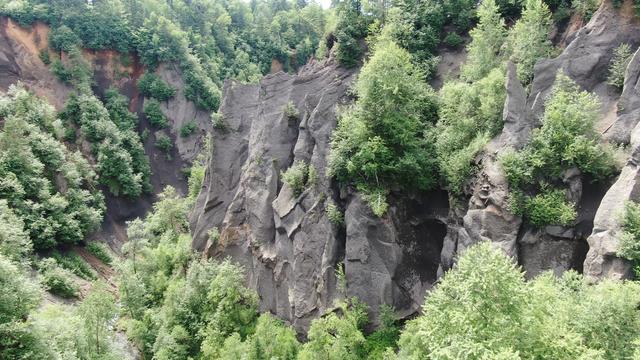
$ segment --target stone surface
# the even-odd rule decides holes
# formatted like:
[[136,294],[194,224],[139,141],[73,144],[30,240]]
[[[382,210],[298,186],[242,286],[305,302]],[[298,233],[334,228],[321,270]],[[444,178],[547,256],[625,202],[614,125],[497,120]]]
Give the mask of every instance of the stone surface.
[[[402,316],[408,316],[418,311],[426,290],[436,279],[448,206],[447,195],[441,192],[414,198],[392,196],[390,211],[382,218],[376,217],[352,189],[341,188],[327,176],[331,133],[336,125],[336,105],[350,101],[347,91],[354,77],[354,71],[339,68],[332,59],[322,62],[312,62],[294,76],[280,72],[265,77],[259,85],[243,85],[226,82],[221,110],[226,128],[213,130],[213,150],[202,189],[191,217],[194,248],[212,256],[222,257],[229,256],[246,267],[249,285],[259,292],[262,311],[270,311],[289,321],[299,330],[305,330],[312,319],[331,310],[335,300],[345,296],[337,290],[335,268],[344,261],[347,296],[356,296],[368,304],[375,324],[378,307],[383,304],[394,305]],[[280,173],[297,161],[307,162],[317,173],[314,184],[296,198],[288,185],[282,182]],[[325,212],[327,201],[333,201],[345,214],[344,226],[332,225]],[[299,112],[298,118],[287,117],[282,111],[288,102],[292,102]],[[208,239],[208,231],[214,226],[220,229],[220,239],[214,243]]]
[[[515,76],[514,64],[507,65],[507,97],[503,114],[504,130],[489,143],[484,154],[478,160],[480,171],[470,183],[468,192],[469,200],[464,209],[451,213],[448,222],[449,229],[443,249],[441,273],[452,265],[456,256],[471,244],[481,241],[491,241],[521,264],[530,278],[548,269],[558,274],[569,269],[582,270],[587,247],[586,240],[595,222],[594,235],[610,225],[599,224],[599,219],[612,215],[595,215],[606,212],[607,196],[600,205],[608,184],[592,184],[575,169],[563,173],[563,181],[567,187],[569,200],[578,204],[578,218],[572,227],[553,227],[537,230],[510,213],[507,206],[509,188],[497,163],[498,156],[508,148],[523,148],[529,140],[532,129],[539,127],[545,104],[558,72],[562,72],[578,83],[582,89],[594,92],[602,103],[601,110],[603,121],[622,104],[617,120],[610,128],[608,138],[624,144],[632,127],[638,123],[637,109],[640,105],[635,87],[640,75],[640,56],[636,55],[629,66],[624,90],[619,103],[617,91],[605,82],[614,49],[622,43],[628,43],[635,49],[640,41],[640,28],[634,19],[613,9],[609,3],[604,3],[588,24],[572,35],[570,43],[557,58],[540,60],[534,67],[534,78],[527,95]],[[607,276],[620,277],[616,274],[624,269],[619,260],[612,258],[615,250],[611,238],[589,237],[590,252],[584,269]],[[613,203],[626,197],[612,187],[618,198]],[[624,169],[621,179],[628,172],[636,171]],[[607,124],[597,124],[599,129]]]

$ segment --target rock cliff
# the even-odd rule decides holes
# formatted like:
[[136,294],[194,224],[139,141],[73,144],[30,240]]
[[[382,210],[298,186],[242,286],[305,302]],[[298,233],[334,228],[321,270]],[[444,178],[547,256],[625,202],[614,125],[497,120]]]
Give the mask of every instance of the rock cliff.
[[[343,262],[347,296],[356,296],[368,303],[375,321],[380,304],[392,304],[403,318],[418,311],[426,292],[454,262],[457,255],[473,243],[490,240],[521,264],[530,278],[549,269],[559,274],[569,269],[583,271],[592,278],[629,276],[629,264],[615,256],[618,212],[626,199],[638,199],[637,189],[640,131],[638,127],[640,55],[636,54],[630,64],[622,96],[605,82],[614,49],[622,43],[640,46],[640,23],[631,15],[630,2],[620,12],[605,2],[588,23],[576,32],[562,35],[567,45],[557,57],[536,64],[534,81],[527,90],[517,81],[515,65],[509,64],[506,81],[507,97],[503,110],[504,127],[477,159],[479,172],[467,185],[465,197],[452,199],[443,191],[421,194],[392,194],[390,210],[381,218],[376,217],[353,189],[340,186],[326,176],[330,137],[336,123],[336,106],[350,101],[348,89],[355,73],[338,67],[331,60],[309,64],[296,75],[280,73],[267,76],[257,85],[226,84],[221,110],[225,125],[213,131],[213,148],[204,184],[191,217],[194,248],[211,256],[232,258],[246,267],[249,284],[259,292],[262,311],[270,311],[291,322],[300,330],[306,329],[311,319],[331,310],[333,301],[341,297],[335,270]],[[631,145],[633,154],[619,177],[608,183],[593,183],[575,168],[564,174],[564,181],[578,207],[578,218],[572,226],[535,229],[507,210],[508,185],[497,162],[498,156],[508,149],[525,147],[533,129],[539,126],[545,103],[558,71],[564,72],[584,89],[596,93],[602,104],[602,121],[596,125],[606,141]],[[297,197],[281,178],[281,173],[297,161],[307,161],[317,173],[314,184]],[[344,212],[344,226],[332,225],[324,209],[330,200]],[[289,101],[300,111],[296,118],[285,115],[284,108]],[[214,227],[218,228],[220,236],[209,236]]]

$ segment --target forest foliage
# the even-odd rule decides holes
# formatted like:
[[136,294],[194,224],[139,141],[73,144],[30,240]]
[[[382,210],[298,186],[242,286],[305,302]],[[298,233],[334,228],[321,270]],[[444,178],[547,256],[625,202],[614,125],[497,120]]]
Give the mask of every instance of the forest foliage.
[[[197,158],[190,172],[187,197],[171,187],[164,188],[147,217],[127,222],[128,242],[122,246],[122,259],[114,258],[107,249],[91,242],[85,249],[116,269],[117,304],[114,287],[96,280],[83,295],[75,276],[94,281],[97,275],[62,248],[82,243],[100,225],[105,208],[100,184],[114,194],[134,199],[151,190],[151,170],[138,130],[137,116],[128,110],[128,99],[112,88],[100,98],[93,94],[93,75],[80,49],[134,52],[147,70],[137,83],[145,99],[144,114],[152,125],[160,129],[170,124],[160,107],[180,90],[200,108],[211,112],[219,127],[224,127],[223,115],[217,112],[224,79],[253,82],[278,63],[293,72],[313,56],[325,57],[335,41],[334,55],[343,67],[361,67],[353,88],[354,103],[340,109],[337,128],[331,141],[330,172],[341,184],[354,185],[377,216],[386,216],[391,191],[407,193],[446,187],[454,197],[462,194],[476,170],[478,155],[501,129],[506,61],[514,62],[522,85],[530,86],[535,62],[554,53],[548,35],[563,6],[588,18],[591,4],[548,4],[540,0],[519,2],[454,0],[336,1],[330,11],[303,0],[222,0],[124,0],[64,1],[16,0],[0,2],[0,12],[27,26],[41,20],[52,26],[48,44],[59,54],[50,59],[52,72],[75,89],[61,114],[19,85],[0,98],[0,358],[33,359],[122,359],[112,340],[113,330],[121,327],[146,358],[162,360],[205,359],[628,359],[640,357],[640,284],[632,281],[604,281],[591,285],[572,270],[559,277],[546,272],[527,282],[521,268],[501,252],[484,243],[460,250],[458,261],[427,294],[420,315],[402,325],[391,307],[381,307],[378,328],[373,332],[363,301],[348,297],[344,267],[336,263],[337,299],[332,310],[312,321],[304,341],[288,323],[260,311],[258,293],[246,286],[244,268],[228,259],[205,259],[194,253],[187,216],[204,181],[207,159]],[[533,131],[529,145],[501,156],[500,163],[510,186],[511,210],[534,226],[571,224],[577,215],[564,178],[576,173],[601,181],[615,172],[612,151],[601,144],[594,128],[598,115],[598,100],[559,72],[539,128]],[[460,46],[468,32],[468,58],[460,79],[449,79],[437,93],[427,82],[433,75],[441,45]],[[619,257],[639,261],[640,209],[630,202],[622,213]],[[313,186],[318,173],[308,163],[294,163],[281,177],[297,196]],[[154,71],[165,62],[179,67],[185,88],[174,89]],[[620,47],[611,68],[612,85],[619,86],[631,51]],[[41,305],[44,291],[77,301],[76,306]],[[334,226],[344,227],[344,215],[335,203],[328,201],[325,210]],[[165,134],[156,138],[156,146],[170,156],[174,144]],[[283,110],[288,118],[299,118],[300,111],[288,103]],[[93,160],[91,164],[76,149],[87,144]],[[189,137],[197,128],[186,124],[180,133]],[[223,239],[224,233],[214,229],[209,236],[216,241]]]

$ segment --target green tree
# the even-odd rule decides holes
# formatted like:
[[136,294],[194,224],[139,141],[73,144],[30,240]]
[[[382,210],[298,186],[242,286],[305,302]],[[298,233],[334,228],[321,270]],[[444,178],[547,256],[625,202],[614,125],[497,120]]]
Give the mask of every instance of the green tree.
[[447,273],[433,291],[426,297],[422,316],[408,323],[401,336],[399,358],[410,359],[612,359],[629,358],[634,351],[640,317],[632,308],[640,302],[640,284],[606,281],[596,285],[588,285],[576,272],[568,272],[560,278],[546,272],[530,282],[525,281],[522,270],[499,250],[494,250],[488,242],[467,249],[454,268]]
[[435,128],[431,135],[435,144],[436,152],[440,171],[449,190],[456,194],[463,192],[464,183],[474,175],[474,161],[477,155],[492,137],[498,134],[502,127],[502,110],[506,94],[504,83],[504,72],[496,67],[485,77],[473,83],[469,83],[457,81],[446,82],[440,91],[439,119]]
[[360,0],[341,0],[336,7],[337,11],[336,37],[337,43],[336,57],[340,64],[346,67],[352,67],[356,66],[363,54],[363,48],[361,42],[366,36],[368,23],[361,10],[361,4]]
[[51,48],[60,52],[61,51],[69,52],[78,47],[82,45],[80,39],[70,28],[65,25],[61,26],[53,29],[49,34],[49,45]]
[[500,52],[507,35],[505,24],[501,16],[497,6],[495,0],[483,0],[478,9],[478,14],[479,20],[478,25],[469,33],[473,41],[467,46],[468,56],[467,61],[462,70],[462,77],[468,81],[476,81],[486,76],[493,69],[501,63]]
[[607,80],[608,84],[615,87],[620,90],[624,87],[625,74],[626,70],[631,59],[633,55],[631,48],[628,44],[624,43],[618,46],[614,51],[614,55],[611,61],[609,68],[609,74]]
[[316,319],[312,323],[308,333],[308,342],[304,344],[299,354],[298,359],[303,360],[308,360],[317,359],[320,355],[323,359],[332,360],[352,360],[361,359],[365,357],[365,338],[362,332],[362,326],[367,322],[366,312],[358,302],[337,304],[343,315],[333,312],[321,318]]
[[115,299],[111,292],[108,289],[106,284],[102,282],[95,282],[92,289],[79,306],[78,311],[79,315],[82,320],[86,333],[88,346],[92,354],[98,355],[110,352],[108,339],[109,333],[108,324],[113,320],[116,314]]
[[136,272],[136,257],[140,255],[147,247],[149,243],[146,237],[144,225],[140,219],[136,218],[134,220],[127,222],[127,232],[128,240],[122,247],[122,253],[126,256],[131,259],[134,273]]
[[640,260],[640,205],[630,201],[625,204],[623,213],[620,222],[620,226],[622,233],[619,239],[619,243],[617,252],[618,256],[625,258],[636,263]]
[[523,149],[517,152],[508,152],[501,157],[500,161],[510,186],[512,200],[511,207],[513,212],[530,220],[537,226],[553,224],[570,224],[574,219],[575,211],[568,212],[574,205],[562,200],[551,184],[556,184],[566,170],[577,168],[583,174],[587,174],[598,180],[604,179],[614,173],[615,167],[611,150],[598,142],[599,134],[593,129],[599,113],[600,105],[595,95],[580,90],[577,84],[562,73],[558,73],[551,96],[547,100],[541,128],[534,130],[530,143]]
[[397,186],[403,189],[427,190],[435,184],[433,154],[433,147],[424,135],[427,128],[435,120],[435,96],[432,90],[423,80],[423,74],[412,62],[409,53],[392,42],[387,40],[376,45],[373,56],[363,67],[354,88],[358,98],[354,106],[341,113],[337,129],[332,138],[330,158],[330,173],[343,183],[353,182],[366,194],[381,194],[391,187]]
[[24,261],[31,252],[33,247],[27,232],[24,229],[24,224],[22,220],[8,205],[7,200],[0,200],[0,253],[13,261],[18,262]]
[[522,16],[516,23],[510,31],[508,43],[508,51],[510,55],[510,59],[517,65],[517,74],[520,81],[524,84],[528,84],[532,81],[534,66],[537,61],[543,58],[549,57],[553,50],[553,47],[549,38],[549,34],[553,23],[550,11],[546,3],[541,0],[526,0],[525,7]]

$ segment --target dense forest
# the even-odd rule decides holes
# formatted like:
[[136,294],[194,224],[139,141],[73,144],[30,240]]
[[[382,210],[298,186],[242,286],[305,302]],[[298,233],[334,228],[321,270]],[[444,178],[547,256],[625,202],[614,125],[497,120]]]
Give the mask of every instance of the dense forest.
[[[586,23],[602,4],[592,0],[333,0],[330,9],[308,0],[0,0],[0,14],[27,28],[43,23],[49,27],[48,49],[39,54],[51,73],[72,91],[63,108],[58,110],[23,84],[14,84],[0,98],[0,359],[126,359],[123,343],[132,344],[141,359],[506,359],[640,359],[640,282],[607,278],[595,284],[573,269],[558,275],[549,270],[531,279],[509,256],[486,241],[468,247],[425,295],[422,311],[409,319],[400,317],[390,303],[379,310],[380,316],[373,322],[364,300],[349,295],[343,262],[333,268],[339,296],[331,310],[313,320],[305,334],[260,307],[261,294],[245,284],[245,268],[228,258],[209,258],[193,250],[189,214],[202,187],[212,139],[185,173],[186,193],[166,185],[146,216],[126,222],[127,241],[116,251],[90,237],[100,230],[107,209],[105,195],[136,201],[153,192],[150,158],[138,115],[129,107],[130,99],[113,87],[99,92],[85,50],[114,50],[123,64],[139,63],[144,70],[135,84],[146,100],[141,114],[155,131],[169,127],[171,121],[161,109],[179,91],[157,75],[163,64],[176,64],[183,81],[185,98],[210,115],[213,131],[226,132],[221,106],[225,80],[240,84],[256,83],[267,74],[279,71],[295,73],[309,62],[330,61],[358,73],[349,93],[350,103],[338,105],[337,126],[331,137],[326,176],[357,191],[376,217],[387,217],[394,195],[445,189],[453,203],[462,199],[478,170],[477,158],[503,129],[508,66],[516,65],[516,78],[527,92],[531,90],[537,61],[557,56],[562,50],[551,33],[574,22]],[[534,229],[575,224],[580,206],[567,195],[572,191],[565,178],[568,171],[578,171],[596,184],[611,181],[620,173],[626,148],[602,141],[596,124],[601,116],[599,98],[562,73],[557,73],[538,125],[527,144],[501,153],[496,161],[509,186],[509,211]],[[632,263],[640,276],[640,206],[629,200],[619,218],[621,232],[617,256]],[[613,92],[620,94],[635,47],[621,43],[603,75]],[[282,173],[282,181],[298,198],[320,176],[311,164],[298,161]],[[436,88],[433,83],[443,51],[467,54],[458,76],[448,77]],[[345,211],[329,201],[325,211],[335,228],[344,228]],[[175,144],[169,136],[155,136],[155,148],[168,157]],[[187,138],[197,130],[194,122],[181,126],[178,136]],[[87,262],[86,253],[109,271],[108,277]],[[288,118],[299,117],[299,110],[289,104],[283,111]],[[208,234],[210,243],[218,243],[221,235],[215,227]],[[615,0],[610,6],[620,10],[623,2]]]

